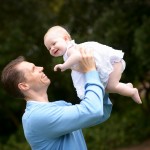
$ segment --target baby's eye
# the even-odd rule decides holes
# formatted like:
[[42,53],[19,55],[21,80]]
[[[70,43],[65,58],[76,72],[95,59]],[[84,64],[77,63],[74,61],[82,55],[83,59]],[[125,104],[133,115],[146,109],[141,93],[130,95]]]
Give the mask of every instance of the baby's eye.
[[55,45],[57,43],[55,42],[54,41],[52,45]]

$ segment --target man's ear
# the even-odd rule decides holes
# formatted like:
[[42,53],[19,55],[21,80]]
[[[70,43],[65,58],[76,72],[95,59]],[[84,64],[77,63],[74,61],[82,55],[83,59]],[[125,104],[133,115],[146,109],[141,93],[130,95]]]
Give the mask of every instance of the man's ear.
[[29,85],[27,83],[23,82],[18,84],[18,88],[23,91],[25,91],[29,89]]

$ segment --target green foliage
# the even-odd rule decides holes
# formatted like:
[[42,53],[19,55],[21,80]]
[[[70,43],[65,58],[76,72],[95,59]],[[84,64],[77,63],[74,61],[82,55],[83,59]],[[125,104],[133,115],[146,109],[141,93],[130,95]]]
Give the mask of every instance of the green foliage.
[[150,41],[149,36],[150,38],[150,32],[149,28],[150,24],[150,17],[144,17],[143,20],[143,24],[136,30],[135,35],[135,44],[134,49],[136,50],[136,54],[139,64],[138,62],[139,70],[140,72],[138,73],[142,74],[142,73],[147,71],[150,70],[150,58],[149,60],[150,53],[150,49],[149,51],[150,45]]
[[15,134],[11,135],[6,144],[2,145],[2,143],[0,146],[1,150],[11,150],[9,149],[14,150],[22,150],[20,149],[27,150],[31,150],[31,149],[29,145],[26,141],[23,134],[23,129],[21,128],[19,128],[17,132]]
[[[75,0],[43,0],[23,0],[19,1],[15,0],[0,0],[0,18],[1,22],[0,37],[0,70],[12,59],[20,55],[24,55],[28,60],[40,66],[44,66],[44,71],[50,78],[52,83],[48,91],[49,98],[52,102],[57,99],[64,99],[73,103],[77,103],[77,99],[75,91],[73,87],[70,75],[70,70],[63,73],[57,72],[53,72],[53,68],[57,63],[62,62],[61,58],[56,59],[50,56],[43,43],[43,36],[50,26],[59,24],[67,28],[77,43],[83,42],[89,40],[94,40],[113,47],[117,49],[122,49],[125,53],[125,58],[127,66],[122,79],[124,81],[131,82],[135,85],[142,85],[142,91],[144,91],[144,105],[137,112],[136,107],[128,108],[128,103],[124,103],[124,105],[117,104],[116,102],[120,97],[115,95],[114,110],[120,112],[125,107],[129,112],[125,114],[121,113],[113,114],[107,122],[97,127],[90,128],[85,130],[86,137],[89,149],[95,150],[111,148],[136,142],[145,138],[150,132],[148,127],[148,123],[141,111],[145,113],[149,113],[150,87],[145,85],[150,83],[149,73],[150,69],[150,50],[150,33],[149,29],[150,23],[150,2],[146,0],[141,1],[137,0],[128,1],[130,0],[100,0]],[[11,149],[22,149],[21,146],[28,150],[28,145],[23,137],[23,133],[20,132],[21,116],[23,114],[25,106],[25,102],[11,97],[6,93],[0,85],[0,93],[1,97],[0,102],[0,119],[1,125],[0,132],[0,149],[4,150]],[[1,147],[4,142],[3,149]],[[17,142],[19,138],[21,141]]]
[[125,113],[125,107],[124,110],[123,108],[124,112],[120,113],[122,111],[118,112],[113,112],[111,116],[107,121],[102,124],[92,128],[84,129],[84,133],[85,137],[88,147],[88,149],[95,150],[114,150],[120,147],[123,147],[136,144],[140,142],[149,137],[150,132],[149,123],[150,123],[147,119],[149,118],[145,117],[147,116],[143,117],[143,113],[140,108],[136,107],[137,109],[132,110],[134,111],[128,110],[127,109]]

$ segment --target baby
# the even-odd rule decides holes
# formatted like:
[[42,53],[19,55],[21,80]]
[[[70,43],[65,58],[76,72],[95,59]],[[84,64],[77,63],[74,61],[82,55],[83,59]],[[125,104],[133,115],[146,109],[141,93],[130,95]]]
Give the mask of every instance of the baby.
[[55,26],[50,28],[47,32],[44,37],[44,44],[48,50],[50,54],[51,55],[55,57],[63,56],[63,58],[65,62],[62,64],[58,64],[54,67],[54,71],[56,71],[59,69],[64,72],[67,68],[72,70],[71,74],[73,82],[74,87],[75,87],[77,92],[77,96],[81,99],[83,99],[84,95],[84,87],[85,83],[84,74],[82,73],[82,69],[79,64],[80,58],[81,60],[81,55],[79,49],[79,47],[84,47],[87,51],[92,50],[94,55],[97,70],[99,74],[99,76],[105,88],[106,92],[111,93],[117,93],[121,95],[131,97],[136,103],[141,104],[142,102],[139,95],[138,90],[137,88],[133,88],[133,85],[130,83],[125,84],[125,83],[120,82],[121,76],[125,68],[125,62],[123,59],[124,53],[120,50],[116,50],[108,46],[93,41],[81,43],[82,44],[76,44],[72,39],[69,33],[63,27],[59,26]]

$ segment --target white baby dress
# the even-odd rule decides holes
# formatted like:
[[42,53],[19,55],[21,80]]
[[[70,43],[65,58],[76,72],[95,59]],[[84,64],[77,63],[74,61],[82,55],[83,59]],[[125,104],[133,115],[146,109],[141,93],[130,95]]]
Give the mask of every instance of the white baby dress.
[[[92,42],[85,42],[81,44],[79,44],[87,50],[93,50],[94,52],[94,56],[96,64],[96,68],[99,74],[100,79],[104,86],[105,87],[107,86],[108,78],[109,80],[109,75],[113,70],[113,64],[116,62],[122,62],[122,72],[125,68],[125,62],[123,59],[124,53],[120,50],[116,50],[108,46],[101,44],[100,43],[91,41]],[[77,96],[81,99],[85,98],[84,97],[85,88],[84,90],[85,83],[84,74],[75,70],[72,70],[71,75],[74,87],[75,87],[77,94]],[[63,58],[65,62],[68,58],[67,53],[67,50],[63,57]],[[73,45],[77,45],[73,42],[75,41],[73,39],[68,46],[68,48]]]

